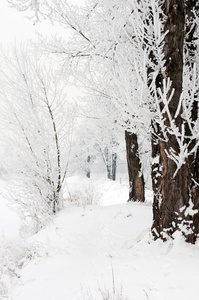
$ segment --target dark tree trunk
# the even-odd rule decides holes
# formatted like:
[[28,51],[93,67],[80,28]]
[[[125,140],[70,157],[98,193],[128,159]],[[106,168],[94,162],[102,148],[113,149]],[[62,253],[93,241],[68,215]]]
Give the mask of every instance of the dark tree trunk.
[[116,176],[117,162],[117,155],[118,154],[114,153],[112,155],[112,180],[115,181],[116,180]]
[[[189,157],[188,162],[188,168],[189,172],[188,176],[189,192],[189,196],[193,204],[193,210],[198,211],[191,217],[189,217],[188,221],[190,225],[192,232],[187,237],[187,241],[191,243],[195,243],[197,238],[199,237],[199,149]],[[185,33],[186,33],[186,44],[185,55],[189,56],[190,59],[188,63],[186,62],[191,71],[194,65],[196,53],[199,37],[196,38],[195,36],[196,25],[194,21],[194,16],[193,11],[195,10],[199,16],[199,4],[198,0],[187,0],[186,3],[185,10],[187,21]],[[198,118],[198,92],[194,96],[194,101],[192,109],[192,113],[191,117],[192,121],[196,121]],[[190,151],[195,146],[197,141],[194,139],[190,145]],[[187,136],[190,136],[190,129],[187,123],[186,132]]]
[[91,174],[90,170],[90,166],[89,165],[91,161],[91,157],[92,156],[88,155],[87,160],[87,164],[86,177],[89,178],[90,178]]
[[[166,143],[161,136],[161,131],[156,123],[154,123],[154,135],[152,141],[152,155],[153,159],[152,172],[152,178],[154,195],[153,212],[153,222],[152,231],[155,238],[161,237],[164,241],[169,236],[171,236],[176,230],[181,229],[186,237],[187,241],[194,243],[196,238],[193,228],[198,234],[199,224],[198,213],[192,217],[184,213],[186,209],[190,204],[190,199],[196,203],[195,208],[198,208],[199,200],[198,195],[193,199],[194,190],[191,191],[192,178],[194,172],[198,182],[198,165],[197,158],[193,155],[179,170],[175,176],[176,166],[173,160],[169,159],[166,153],[169,153],[171,148],[177,153],[179,153],[179,147],[175,135],[167,134],[168,138]],[[164,55],[165,55],[166,77],[170,78],[172,82],[172,86],[168,96],[169,97],[172,89],[175,89],[173,97],[169,104],[169,110],[173,119],[179,104],[182,91],[183,69],[183,56],[185,36],[185,1],[181,0],[165,0],[165,14],[168,16],[165,24],[165,31],[169,31],[165,38]],[[180,132],[183,122],[184,122],[180,113],[175,121]],[[170,126],[168,116],[165,112],[164,117],[166,126]],[[192,236],[184,231],[182,227],[192,229]],[[195,222],[197,229],[193,226],[193,218],[196,218]],[[191,165],[194,170],[191,171]],[[160,138],[156,139],[158,135]]]
[[128,201],[138,201],[143,202],[145,201],[144,188],[144,180],[143,176],[141,172],[141,164],[138,151],[138,145],[137,136],[136,134],[125,131],[126,150],[127,156],[127,160],[129,179],[129,197]]

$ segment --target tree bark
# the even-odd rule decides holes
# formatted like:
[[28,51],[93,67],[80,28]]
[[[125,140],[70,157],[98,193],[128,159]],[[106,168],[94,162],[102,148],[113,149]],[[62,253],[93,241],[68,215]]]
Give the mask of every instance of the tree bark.
[[143,175],[141,171],[141,164],[138,151],[138,145],[137,136],[136,134],[125,131],[126,150],[127,156],[127,160],[129,179],[129,197],[128,201],[138,201],[143,202],[145,201],[144,186],[144,179]]
[[[154,123],[154,135],[152,139],[152,155],[153,159],[152,170],[152,181],[154,194],[153,213],[153,219],[152,232],[155,238],[161,238],[165,240],[177,230],[181,230],[186,237],[188,242],[194,243],[199,232],[199,213],[193,215],[195,216],[190,216],[185,213],[186,209],[190,206],[190,199],[194,204],[194,209],[199,208],[199,195],[191,189],[193,174],[194,172],[195,179],[198,183],[198,153],[189,158],[183,166],[179,170],[175,176],[176,165],[172,159],[168,158],[167,153],[169,153],[171,148],[177,153],[179,153],[179,147],[175,135],[167,134],[168,138],[166,142],[161,135],[161,131],[157,124]],[[175,90],[172,99],[169,104],[169,109],[172,117],[180,132],[184,121],[180,113],[176,119],[174,116],[179,105],[183,84],[183,58],[185,35],[185,17],[187,6],[183,0],[165,0],[165,13],[167,17],[165,24],[165,31],[169,31],[165,38],[164,55],[165,57],[166,77],[171,78],[172,84],[168,97],[168,99],[173,88]],[[166,126],[169,126],[169,118],[165,112],[164,117]],[[190,231],[184,230],[185,226]]]
[[[198,212],[191,217],[189,217],[189,222],[191,225],[191,233],[186,237],[188,242],[195,243],[197,238],[199,237],[199,149],[197,149],[196,153],[193,153],[188,159],[188,168],[189,172],[188,176],[189,192],[189,196],[193,204],[193,210]],[[188,63],[187,63],[190,69],[194,67],[195,58],[198,52],[196,52],[199,39],[199,37],[195,38],[196,24],[194,21],[194,16],[193,11],[195,10],[198,14],[199,18],[199,2],[196,0],[187,0],[186,3],[185,10],[187,21],[185,33],[186,33],[186,49],[185,54],[189,56],[190,59]],[[194,99],[191,116],[192,121],[196,121],[198,118],[198,92],[194,95]],[[194,139],[190,145],[190,151],[195,146],[197,141]],[[186,126],[186,135],[189,136],[190,134],[190,129],[187,123]],[[195,42],[197,38],[197,43]]]

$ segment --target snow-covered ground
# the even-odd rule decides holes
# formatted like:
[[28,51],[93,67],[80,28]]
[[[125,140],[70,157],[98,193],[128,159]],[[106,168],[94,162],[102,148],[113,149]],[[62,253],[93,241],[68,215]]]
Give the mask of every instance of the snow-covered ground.
[[5,193],[6,183],[2,180],[0,180],[0,239],[4,238],[7,240],[14,240],[19,238],[19,231],[21,224],[19,217],[12,211],[7,207],[6,202],[6,198],[5,200],[2,194],[1,196],[1,192]]
[[[177,235],[175,240],[164,243],[160,241],[152,241],[150,233],[150,227],[152,223],[152,208],[151,204],[152,192],[147,189],[146,194],[147,199],[146,203],[126,203],[128,195],[128,188],[124,179],[117,182],[105,181],[83,180],[77,177],[72,177],[68,182],[70,197],[66,189],[65,208],[54,217],[53,222],[40,232],[28,239],[27,246],[30,250],[28,255],[18,263],[21,267],[17,272],[19,278],[15,277],[13,286],[10,288],[9,299],[18,300],[106,300],[110,299],[119,300],[127,299],[132,300],[198,300],[199,258],[199,245],[188,245]],[[85,200],[99,205],[83,205],[81,197]],[[71,204],[70,199],[76,199],[76,204],[81,204],[82,206]]]

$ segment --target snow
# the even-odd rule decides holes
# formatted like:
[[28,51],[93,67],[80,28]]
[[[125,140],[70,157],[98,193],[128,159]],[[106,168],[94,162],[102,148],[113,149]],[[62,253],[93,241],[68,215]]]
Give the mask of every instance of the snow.
[[[89,300],[93,299],[98,300],[109,299],[120,300],[124,299],[133,300],[189,300],[198,300],[198,293],[197,286],[199,273],[198,244],[194,245],[186,244],[181,237],[176,234],[175,240],[166,242],[152,240],[150,232],[152,221],[152,194],[150,190],[146,190],[147,203],[126,203],[128,192],[127,184],[124,179],[114,182],[103,180],[85,180],[77,176],[67,179],[71,195],[81,189],[82,194],[89,190],[84,188],[92,185],[92,190],[99,198],[99,205],[76,206],[67,199],[67,190],[65,194],[64,208],[54,218],[51,224],[26,241],[27,246],[32,252],[18,263],[22,266],[18,271],[19,278],[15,278],[7,298],[15,300]],[[110,297],[106,297],[109,291]],[[120,297],[116,298],[119,293]]]
[[3,193],[4,190],[5,192],[5,186],[6,184],[2,181],[0,181],[0,239],[2,238],[6,238],[8,240],[14,240],[19,238],[19,231],[21,224],[19,217],[12,211],[7,207],[5,198],[1,193]]

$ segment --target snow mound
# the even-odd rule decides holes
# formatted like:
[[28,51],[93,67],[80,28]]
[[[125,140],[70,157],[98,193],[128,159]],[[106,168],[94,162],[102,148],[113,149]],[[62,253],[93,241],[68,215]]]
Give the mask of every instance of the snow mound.
[[93,299],[100,300],[106,299],[155,300],[197,299],[197,282],[199,273],[198,246],[187,245],[178,237],[175,242],[171,241],[164,243],[160,241],[153,242],[150,236],[150,228],[152,220],[151,206],[139,203],[130,203],[122,205],[106,206],[90,206],[82,207],[68,206],[55,217],[52,224],[28,240],[35,250],[32,260],[26,261],[21,272],[21,278],[16,283],[12,291],[13,300],[57,300],[77,300],[84,299],[89,300]]

